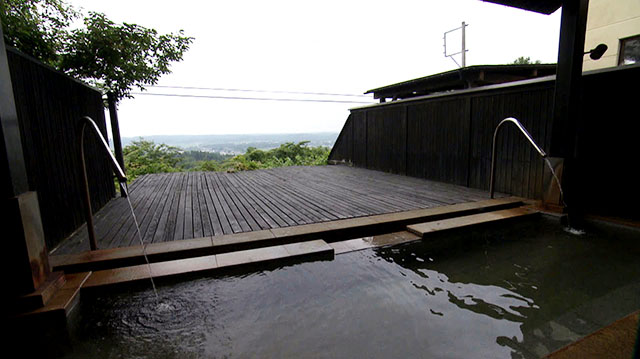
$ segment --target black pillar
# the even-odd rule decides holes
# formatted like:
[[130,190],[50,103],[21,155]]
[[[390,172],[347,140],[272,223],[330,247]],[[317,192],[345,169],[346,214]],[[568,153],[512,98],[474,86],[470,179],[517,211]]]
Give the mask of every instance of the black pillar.
[[[126,173],[122,149],[122,143],[120,135],[119,127],[119,123],[117,113],[117,100],[115,96],[112,92],[108,92],[107,96],[112,134],[114,149],[115,153],[115,157],[118,163],[122,169]],[[120,184],[120,192],[121,196],[125,197],[125,191],[122,187],[122,184]]]
[[571,158],[575,157],[576,138],[581,106],[582,74],[582,69],[588,6],[589,0],[563,0],[561,23],[555,91],[553,128],[550,151],[552,156],[558,157]]
[[576,161],[578,136],[581,123],[582,93],[582,69],[587,18],[589,0],[563,0],[562,11],[554,103],[554,112],[550,152],[552,157],[564,157],[564,163],[562,183],[567,207],[572,224],[577,224],[580,218],[581,209],[578,170]]

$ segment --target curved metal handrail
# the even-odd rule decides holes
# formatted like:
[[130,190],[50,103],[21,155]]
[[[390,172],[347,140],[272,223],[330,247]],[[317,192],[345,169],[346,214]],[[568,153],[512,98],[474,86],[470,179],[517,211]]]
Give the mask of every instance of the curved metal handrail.
[[122,183],[126,183],[127,179],[125,173],[116,160],[106,141],[95,122],[88,116],[83,116],[81,119],[82,122],[80,132],[80,150],[82,170],[84,183],[85,200],[85,216],[90,243],[91,250],[96,250],[97,246],[93,218],[86,165],[84,149],[84,131],[88,124],[89,124],[101,141],[106,152],[108,153],[111,160],[111,164],[118,179]]
[[490,198],[494,199],[495,181],[495,174],[496,168],[495,164],[496,158],[496,144],[497,136],[502,125],[509,122],[513,123],[523,134],[531,144],[534,148],[542,157],[542,158],[546,158],[547,156],[546,152],[542,148],[537,145],[530,134],[518,120],[512,117],[508,117],[501,121],[497,126],[494,132],[492,148],[491,166],[490,181]]

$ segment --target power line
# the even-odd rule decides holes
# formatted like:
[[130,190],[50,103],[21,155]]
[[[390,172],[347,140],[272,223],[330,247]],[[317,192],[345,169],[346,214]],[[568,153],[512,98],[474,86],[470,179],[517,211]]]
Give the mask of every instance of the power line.
[[248,92],[271,93],[294,94],[316,95],[325,96],[335,96],[358,97],[368,97],[367,95],[353,94],[326,93],[320,92],[306,92],[290,91],[268,90],[241,89],[231,88],[215,88],[205,87],[183,86],[172,86],[152,85],[147,87],[160,88],[169,88],[180,89],[201,90],[220,91],[243,92]]
[[149,92],[132,92],[132,94],[139,95],[157,96],[176,97],[199,98],[219,99],[238,100],[249,100],[272,101],[304,102],[338,103],[372,104],[375,102],[354,101],[348,100],[334,100],[312,99],[303,99],[281,98],[271,98],[249,97],[216,96],[210,95],[197,95],[175,94],[147,93]]

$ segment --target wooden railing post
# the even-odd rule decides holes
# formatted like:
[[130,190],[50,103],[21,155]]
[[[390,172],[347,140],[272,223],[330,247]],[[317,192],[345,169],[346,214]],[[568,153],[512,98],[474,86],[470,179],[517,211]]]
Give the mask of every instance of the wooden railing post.
[[[117,100],[113,92],[108,92],[107,96],[112,134],[114,149],[115,153],[115,157],[118,163],[123,170],[125,170],[124,160],[123,156],[122,147],[122,143],[120,135],[119,127],[119,123],[117,113]],[[126,197],[126,192],[123,187],[123,183],[120,183],[120,193],[122,197]]]

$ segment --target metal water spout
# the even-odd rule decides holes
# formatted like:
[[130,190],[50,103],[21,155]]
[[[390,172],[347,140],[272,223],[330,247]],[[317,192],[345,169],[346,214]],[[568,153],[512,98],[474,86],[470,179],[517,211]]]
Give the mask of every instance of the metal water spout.
[[109,156],[111,164],[118,179],[121,183],[126,183],[127,179],[125,173],[116,160],[109,147],[106,141],[95,122],[88,116],[81,117],[80,142],[79,140],[80,146],[81,162],[84,185],[85,218],[89,237],[90,246],[91,250],[97,250],[97,245],[95,231],[93,222],[93,218],[87,172],[86,167],[84,148],[84,131],[88,124],[101,141],[104,149]]
[[492,153],[491,162],[490,185],[490,198],[494,199],[495,185],[496,157],[496,152],[497,148],[496,144],[499,131],[503,125],[510,122],[514,124],[527,139],[534,148],[542,157],[542,158],[546,158],[547,156],[546,152],[539,146],[535,142],[530,134],[518,120],[512,117],[508,117],[501,121],[497,126],[494,132],[493,138]]

